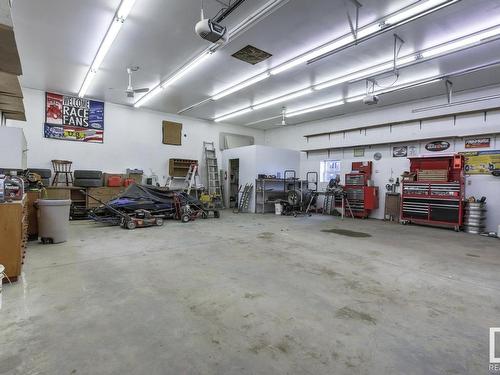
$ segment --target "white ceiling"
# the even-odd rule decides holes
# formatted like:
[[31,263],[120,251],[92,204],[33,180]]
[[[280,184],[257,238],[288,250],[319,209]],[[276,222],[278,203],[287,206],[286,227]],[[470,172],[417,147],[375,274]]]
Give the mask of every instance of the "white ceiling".
[[[146,104],[148,108],[172,113],[176,113],[246,78],[256,75],[320,44],[349,32],[346,14],[346,0],[291,0],[239,37],[220,49],[203,64]],[[77,93],[90,64],[119,4],[120,0],[15,0],[13,12],[13,20],[24,73],[22,84],[26,87],[72,94]],[[123,93],[127,85],[126,66],[137,65],[141,68],[134,77],[136,87],[153,87],[207,47],[208,43],[196,36],[192,28],[199,17],[199,0],[138,0],[105,59],[87,94],[91,97],[121,104],[133,104]],[[388,32],[308,66],[304,65],[271,78],[215,102],[208,102],[184,113],[189,116],[210,119],[272,97],[304,87],[337,74],[392,58],[393,32]],[[500,24],[500,2],[496,0],[463,0],[455,4],[400,27],[395,30],[406,42],[400,52],[404,55],[462,35],[473,30]],[[411,77],[448,73],[500,59],[500,40],[401,70],[402,81]],[[311,106],[364,91],[364,82],[332,88],[231,119],[230,123],[244,125],[279,115],[284,104],[290,110]],[[418,0],[361,0],[360,26],[373,21]],[[392,104],[445,93],[443,82],[384,96],[381,105]],[[493,69],[454,79],[455,89],[462,90],[500,83],[500,68]],[[233,58],[232,54],[248,44],[272,53],[271,58],[254,66]],[[291,124],[367,109],[361,102],[288,119]],[[268,0],[248,0],[224,21],[227,26],[232,27]],[[215,0],[205,0],[207,15],[213,16],[222,6]],[[274,127],[280,121],[270,120],[250,125],[264,129]]]

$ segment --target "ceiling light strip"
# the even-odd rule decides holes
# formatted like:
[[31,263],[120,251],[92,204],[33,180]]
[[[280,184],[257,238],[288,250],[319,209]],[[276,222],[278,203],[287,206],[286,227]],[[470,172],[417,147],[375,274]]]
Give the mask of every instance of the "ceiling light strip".
[[93,80],[110,48],[134,5],[136,0],[122,0],[105,35],[94,58],[92,63],[88,70],[80,89],[78,93],[78,97],[84,97]]
[[[401,58],[397,60],[397,67],[407,67],[427,60],[433,58],[439,57],[498,39],[500,36],[500,26],[496,26],[447,42]],[[256,110],[275,104],[274,100],[281,98],[292,99],[294,94],[301,92],[311,93],[325,88],[344,83],[354,82],[372,77],[376,75],[391,71],[394,67],[392,62],[388,62],[380,64],[328,80],[306,88],[283,95],[278,98],[268,100],[252,107]],[[243,108],[239,110],[230,113],[235,114],[242,112]],[[355,99],[353,98],[348,98],[347,103]],[[356,98],[357,102],[364,97]],[[271,104],[265,104],[271,102]]]
[[[365,30],[361,29],[358,33],[358,40],[351,44],[352,45],[356,45],[363,41],[367,40],[373,37],[418,19],[461,1],[461,0],[429,0],[420,2],[416,5],[411,5],[404,10],[396,12],[395,16],[390,16],[384,19],[379,22],[380,30],[369,35]],[[312,64],[333,54],[339,51],[340,49],[327,52],[322,55],[317,56],[308,60],[308,64]],[[397,21],[396,14],[401,14],[408,18],[403,18]],[[342,48],[343,49],[350,46],[350,45]],[[372,29],[375,25],[371,25]],[[361,34],[362,38],[359,35]]]
[[[291,112],[286,114],[286,117],[289,118],[294,117],[313,112],[331,108],[343,105],[347,103],[352,103],[357,102],[362,100],[366,95],[358,95],[349,97],[344,100],[339,100],[318,105]],[[443,80],[444,74],[437,77],[435,76],[410,82],[387,89],[377,91],[372,94],[376,95],[381,95],[393,92],[416,87],[425,85],[437,82]]]
[[286,114],[286,117],[289,118],[316,111],[332,108],[338,106],[344,105],[346,101],[342,100],[338,100],[336,101],[327,103],[307,108],[291,112]]
[[[489,63],[441,75],[419,80],[414,82],[404,84],[387,89],[378,91],[373,94],[380,95],[425,85],[433,83],[454,77],[456,77],[472,73],[500,65],[500,59]],[[322,106],[326,106],[330,103],[326,103],[321,105],[317,105],[313,107],[309,107],[299,110],[291,112],[290,114],[295,114],[299,112],[303,112],[301,114],[309,113],[323,109]],[[366,95],[358,95],[345,99],[345,103],[353,103],[362,100]],[[272,120],[282,116],[275,116],[268,118],[255,121],[245,124],[246,126],[250,126],[256,124]],[[448,104],[445,105],[430,107],[423,109],[412,110],[414,113],[432,109],[437,109],[448,106]],[[486,97],[486,99],[494,99],[500,96],[496,96]],[[288,117],[292,117],[289,114]]]
[[[325,44],[294,58],[255,77],[261,76],[263,78],[253,81],[252,78],[234,85],[212,96],[212,100],[218,100],[224,97],[265,79],[272,75],[276,75],[293,68],[304,63],[313,61],[331,54],[361,42],[382,32],[421,17],[455,3],[461,0],[428,0],[415,5],[404,8],[358,30],[357,39],[350,33]],[[391,23],[386,22],[392,19]]]
[[[134,107],[138,108],[145,104],[154,97],[161,93],[163,89],[171,85],[183,77],[202,62],[209,56],[217,51],[222,45],[215,42],[197,56],[171,75],[170,77],[160,83],[152,90],[141,97],[134,103]],[[245,31],[256,23],[262,20],[281,6],[290,1],[288,0],[272,0],[269,1],[245,19],[229,32],[229,39],[235,39]],[[206,101],[202,101],[195,105],[189,106],[186,110],[194,108],[195,106],[203,104]],[[184,112],[184,110],[178,113]]]

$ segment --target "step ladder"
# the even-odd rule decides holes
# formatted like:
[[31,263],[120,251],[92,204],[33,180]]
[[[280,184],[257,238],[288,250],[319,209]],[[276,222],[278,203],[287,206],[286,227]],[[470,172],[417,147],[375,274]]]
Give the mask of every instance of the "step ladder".
[[214,147],[214,142],[203,142],[203,146],[205,154],[205,158],[207,169],[207,193],[211,198],[213,206],[220,209],[224,208],[223,202],[221,180],[220,178],[215,146]]
[[213,142],[203,142],[203,144],[207,169],[207,186],[208,194],[215,198],[222,198],[220,179],[215,147]]
[[185,181],[187,188],[187,194],[190,195],[192,188],[195,187],[196,183],[196,177],[198,173],[198,165],[194,163],[192,163],[189,167],[188,173],[186,174]]
[[253,188],[253,184],[247,184],[249,183],[245,184],[245,185],[240,198],[238,202],[237,211],[233,211],[236,213],[247,212],[248,210],[249,203],[251,192]]

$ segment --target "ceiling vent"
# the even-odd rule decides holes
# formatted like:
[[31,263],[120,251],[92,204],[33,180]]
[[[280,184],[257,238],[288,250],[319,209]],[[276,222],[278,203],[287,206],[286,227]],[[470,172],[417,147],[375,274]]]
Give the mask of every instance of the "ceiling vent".
[[248,45],[232,55],[232,56],[242,61],[246,62],[250,64],[255,65],[267,59],[273,55],[250,45]]

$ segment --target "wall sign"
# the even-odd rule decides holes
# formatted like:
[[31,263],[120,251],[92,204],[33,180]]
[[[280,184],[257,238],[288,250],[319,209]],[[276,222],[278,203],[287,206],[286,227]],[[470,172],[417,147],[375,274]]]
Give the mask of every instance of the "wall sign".
[[406,146],[395,146],[397,147],[393,147],[393,157],[407,157],[408,155],[408,147]]
[[44,128],[44,137],[47,138],[94,143],[103,143],[104,123],[104,103],[99,101],[51,93],[46,92],[46,112]]
[[465,142],[465,148],[468,149],[485,148],[489,148],[491,143],[491,138],[487,137],[483,138],[474,138],[466,139]]
[[418,154],[418,147],[414,145],[410,145],[409,147],[408,145],[408,156],[417,156]]
[[427,143],[425,147],[427,151],[434,152],[438,152],[447,150],[450,146],[450,143],[446,141],[435,141]]
[[462,154],[465,156],[465,165],[464,169],[466,174],[471,175],[489,175],[495,170],[500,170],[500,150],[491,150],[489,151],[463,152]]
[[356,157],[364,157],[365,153],[365,149],[363,148],[354,148],[353,152],[353,156]]

